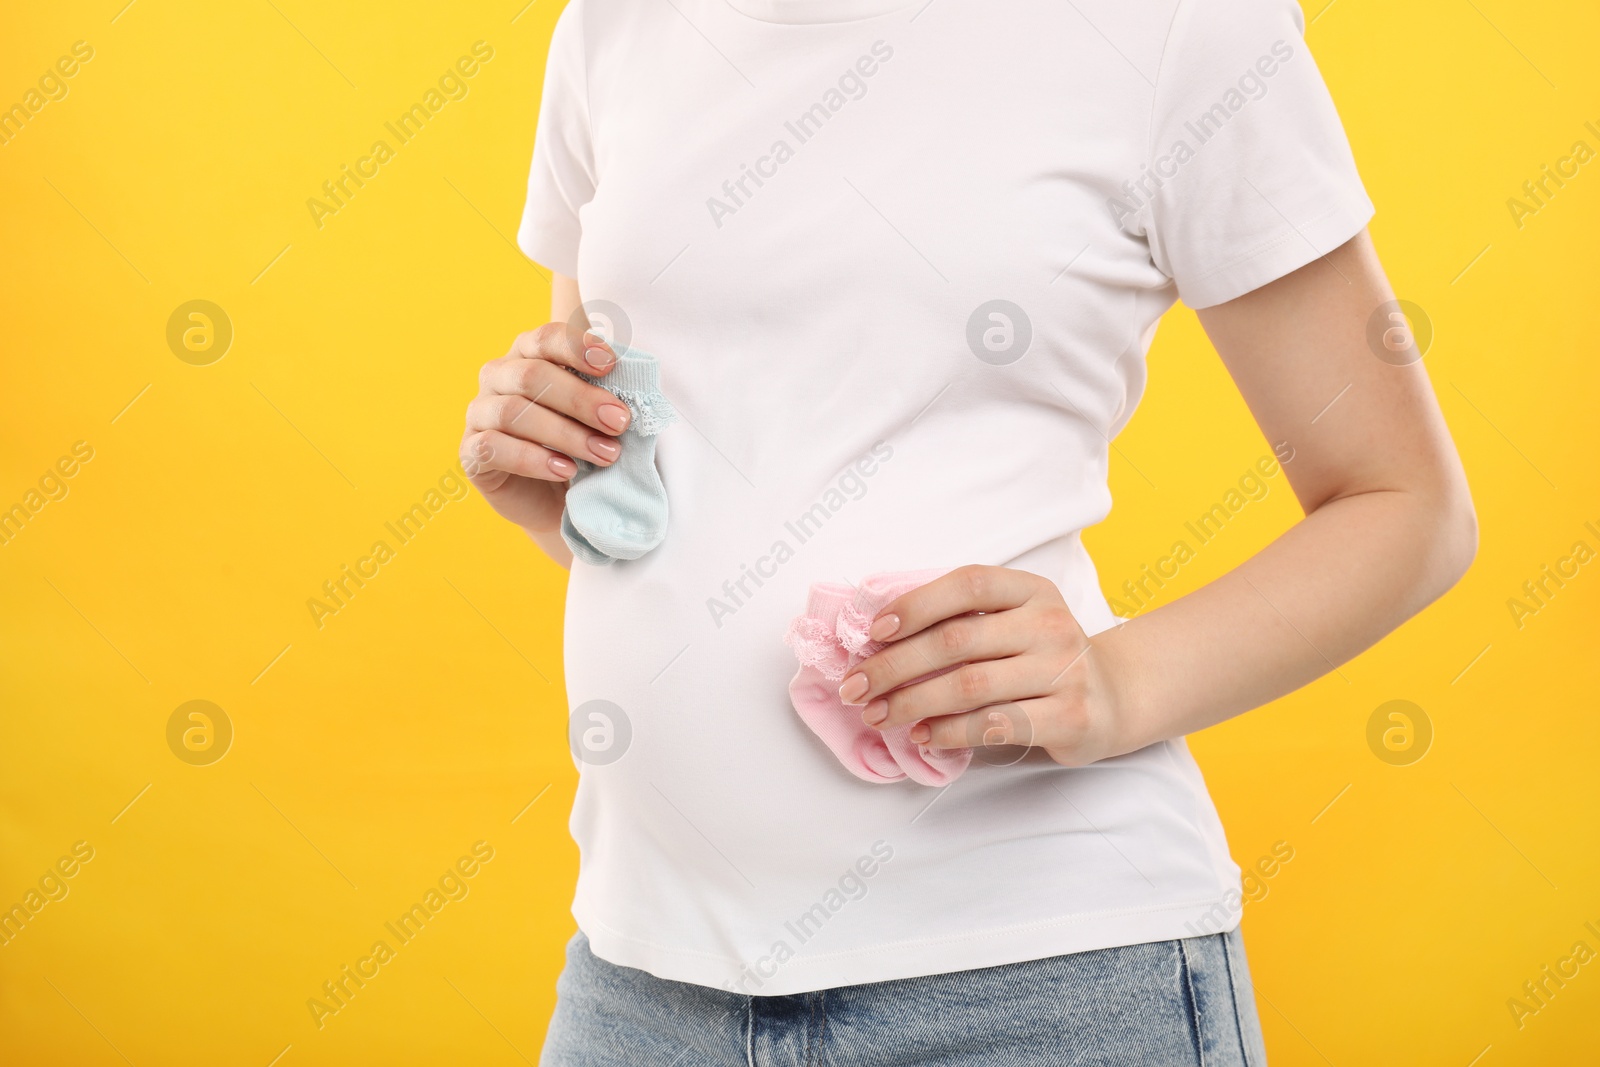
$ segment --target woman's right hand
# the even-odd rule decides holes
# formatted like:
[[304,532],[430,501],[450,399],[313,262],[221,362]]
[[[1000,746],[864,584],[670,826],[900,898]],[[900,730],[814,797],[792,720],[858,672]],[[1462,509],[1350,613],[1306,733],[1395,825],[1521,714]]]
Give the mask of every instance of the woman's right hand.
[[629,425],[630,413],[611,393],[569,372],[568,368],[601,378],[615,365],[615,353],[598,335],[553,321],[516,337],[507,355],[486,363],[480,371],[480,391],[468,406],[460,456],[463,471],[499,514],[532,533],[550,532],[559,526],[567,485],[577,469],[574,457],[605,467],[617,461],[622,445],[616,439]]

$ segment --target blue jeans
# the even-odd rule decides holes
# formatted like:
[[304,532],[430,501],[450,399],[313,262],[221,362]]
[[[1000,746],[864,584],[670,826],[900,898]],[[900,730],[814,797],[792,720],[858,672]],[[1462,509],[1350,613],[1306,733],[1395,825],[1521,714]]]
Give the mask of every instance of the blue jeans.
[[1242,942],[1238,929],[1228,933],[1104,949],[994,967],[781,996],[754,996],[662,979],[596,958],[581,931],[568,945],[567,965],[558,982],[558,1000],[540,1062],[541,1067],[880,1067],[915,1064],[921,1067],[1076,1067],[1265,1067],[1265,1054]]

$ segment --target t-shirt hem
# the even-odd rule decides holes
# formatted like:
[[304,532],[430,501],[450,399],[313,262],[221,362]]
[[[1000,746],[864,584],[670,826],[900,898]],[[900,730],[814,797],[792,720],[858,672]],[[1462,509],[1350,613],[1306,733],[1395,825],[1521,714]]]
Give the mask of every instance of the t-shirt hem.
[[1340,206],[1308,222],[1295,226],[1233,261],[1179,287],[1179,295],[1188,307],[1198,310],[1227,302],[1272,282],[1324,256],[1357,235],[1375,214],[1375,207],[1364,192],[1358,204]]
[[1238,906],[1221,896],[1201,901],[1139,909],[1084,913],[943,938],[910,940],[812,956],[797,955],[783,963],[764,967],[761,959],[738,961],[713,953],[664,945],[618,931],[574,905],[573,913],[595,956],[617,965],[642,970],[662,979],[762,996],[791,995],[825,989],[972,970],[1101,949],[1225,933],[1240,925]]

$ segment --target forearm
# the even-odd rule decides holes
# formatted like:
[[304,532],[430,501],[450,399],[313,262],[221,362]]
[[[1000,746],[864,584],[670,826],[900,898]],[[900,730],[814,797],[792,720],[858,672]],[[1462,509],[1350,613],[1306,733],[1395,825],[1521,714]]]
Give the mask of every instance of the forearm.
[[524,531],[547,556],[560,567],[570,570],[573,556],[557,529],[539,530],[523,527]]
[[1200,309],[1200,318],[1267,440],[1293,446],[1283,470],[1307,517],[1245,563],[1199,590],[1093,636],[1087,635],[1054,582],[1004,567],[963,566],[895,600],[876,616],[870,636],[889,645],[855,666],[841,686],[841,699],[862,704],[864,721],[886,730],[910,724],[913,743],[956,748],[990,736],[1034,745],[1065,766],[1080,766],[1205,728],[1291,692],[1359,654],[1445,592],[1467,568],[1476,550],[1476,522],[1466,479],[1414,342],[1379,354],[1366,343],[1367,325],[1394,297],[1364,231],[1324,257],[1236,299]]
[[1091,638],[1092,652],[1125,728],[1119,752],[1193,732],[1274,700],[1328,673],[1378,641],[1451,587],[1471,560],[1477,538],[1471,506],[1464,493],[1385,490],[1353,494],[1323,504],[1257,555],[1203,588]]

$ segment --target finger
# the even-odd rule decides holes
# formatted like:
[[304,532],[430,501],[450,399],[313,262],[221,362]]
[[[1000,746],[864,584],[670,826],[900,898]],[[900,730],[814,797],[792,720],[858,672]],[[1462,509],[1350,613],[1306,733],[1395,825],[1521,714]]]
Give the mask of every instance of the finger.
[[524,397],[543,407],[556,411],[605,434],[614,436],[624,431],[632,418],[628,408],[607,390],[585,381],[548,360],[505,357],[486,364],[480,374],[482,393]]
[[1039,743],[1043,735],[1039,721],[1046,718],[1050,701],[1036,699],[989,705],[966,712],[931,718],[913,726],[908,736],[915,743],[938,748],[982,748],[1002,746],[1031,746]]
[[1028,572],[995,566],[971,565],[958,568],[892,601],[879,612],[869,632],[870,638],[880,641],[903,638],[919,632],[947,618],[975,611],[996,612],[1020,606],[1037,590],[1042,579]]
[[990,704],[1041,697],[1048,692],[1049,674],[1046,659],[1037,656],[1023,655],[964,664],[931,678],[900,687],[870,701],[862,711],[863,722],[880,730],[888,729],[930,717],[964,712]]
[[616,358],[612,347],[598,335],[566,323],[551,322],[520,334],[513,340],[506,358],[536,359],[554,363],[595,376],[603,376],[614,366]]
[[[1001,762],[999,753],[985,755],[982,750],[1011,745],[1045,749],[1055,762],[1067,766],[1078,766],[1093,762],[1089,720],[1080,707],[1050,697],[992,705],[964,713],[931,719],[913,726],[907,736],[914,743],[940,748],[977,748],[976,758],[991,763]],[[1003,761],[1015,763],[1020,757]]]
[[[1000,659],[1022,653],[1028,649],[1034,629],[1024,609],[983,614],[970,614],[944,620],[919,633],[890,643],[873,655],[861,661],[843,681],[840,687],[841,700],[850,705],[864,705],[873,698],[931,672],[966,662]],[[867,683],[864,690],[856,675],[864,676]]]
[[463,440],[460,455],[464,472],[476,484],[495,471],[528,478],[550,481],[567,481],[576,471],[576,465],[571,458],[546,447],[494,430],[469,432]]
[[596,433],[581,423],[535,403],[524,396],[492,394],[478,396],[469,404],[467,415],[467,431],[494,430],[538,444],[571,457],[582,458],[601,466],[611,465],[620,453],[621,445],[611,437]]

